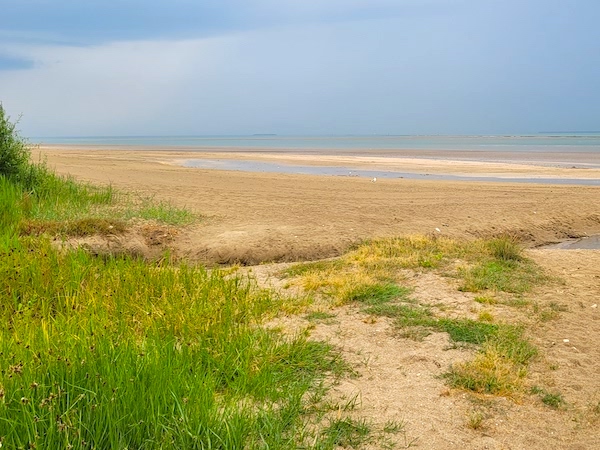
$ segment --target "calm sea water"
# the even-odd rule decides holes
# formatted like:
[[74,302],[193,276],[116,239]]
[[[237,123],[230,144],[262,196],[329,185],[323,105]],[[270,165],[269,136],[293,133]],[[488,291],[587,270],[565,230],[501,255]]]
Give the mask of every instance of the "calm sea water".
[[33,143],[54,144],[108,146],[121,146],[176,147],[261,149],[322,150],[432,150],[453,150],[502,152],[551,152],[570,153],[579,152],[600,154],[600,133],[570,133],[566,134],[543,134],[520,136],[368,136],[258,136],[120,136],[96,137],[34,137],[29,140]]

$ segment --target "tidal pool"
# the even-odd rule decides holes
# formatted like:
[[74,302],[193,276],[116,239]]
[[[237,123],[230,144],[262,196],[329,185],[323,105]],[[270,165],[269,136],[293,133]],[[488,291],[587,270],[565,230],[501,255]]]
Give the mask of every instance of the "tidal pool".
[[337,166],[328,166],[296,165],[247,160],[211,159],[188,159],[178,161],[179,164],[185,167],[207,169],[235,171],[294,174],[319,175],[354,177],[392,179],[402,178],[407,179],[439,180],[456,181],[477,181],[550,184],[568,184],[600,186],[600,179],[570,178],[548,178],[506,177],[480,176],[466,176],[447,174],[427,174],[407,172],[376,170],[367,170]]

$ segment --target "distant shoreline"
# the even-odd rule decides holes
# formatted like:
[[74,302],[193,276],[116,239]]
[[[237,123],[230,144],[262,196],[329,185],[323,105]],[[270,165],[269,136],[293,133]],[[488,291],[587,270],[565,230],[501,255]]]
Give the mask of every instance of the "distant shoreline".
[[267,158],[318,159],[322,157],[357,158],[393,158],[443,161],[461,161],[533,165],[577,169],[587,169],[600,168],[600,151],[575,151],[566,153],[559,151],[519,151],[432,149],[379,149],[357,148],[308,148],[248,147],[180,146],[113,145],[81,144],[43,144],[38,146],[39,150],[58,151],[120,152],[157,154],[165,153],[167,157],[183,159],[194,159],[194,154],[223,156],[233,155],[237,158],[255,159]]

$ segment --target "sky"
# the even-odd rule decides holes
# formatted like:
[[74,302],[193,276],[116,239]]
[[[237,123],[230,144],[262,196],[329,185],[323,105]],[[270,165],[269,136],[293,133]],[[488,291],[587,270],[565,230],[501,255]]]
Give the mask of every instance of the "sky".
[[0,101],[24,136],[240,135],[262,133],[287,135],[398,134],[522,134],[549,131],[599,131],[600,121],[600,0],[125,0],[0,0]]

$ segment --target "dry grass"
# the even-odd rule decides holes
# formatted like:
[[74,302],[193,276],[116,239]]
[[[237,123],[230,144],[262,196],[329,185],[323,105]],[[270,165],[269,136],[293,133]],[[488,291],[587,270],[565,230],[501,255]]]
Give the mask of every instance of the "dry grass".
[[[410,291],[399,287],[407,270],[417,271],[432,270],[461,280],[459,290],[484,293],[474,300],[490,306],[506,302],[516,294],[520,295],[545,278],[540,268],[525,257],[517,243],[511,237],[498,237],[490,240],[460,241],[438,236],[411,236],[404,238],[389,238],[365,242],[338,259],[295,265],[285,271],[284,275],[307,292],[328,300],[332,307],[355,301],[361,302],[366,313],[392,318],[403,336],[422,336],[434,331],[443,331],[448,333],[452,341],[482,346],[473,360],[454,365],[446,376],[450,385],[481,393],[504,395],[522,391],[529,361],[536,355],[536,351],[523,336],[523,328],[496,322],[491,311],[485,310],[479,313],[478,320],[456,317],[436,317],[427,306],[417,304],[407,297]],[[495,297],[501,293],[502,302]]]

